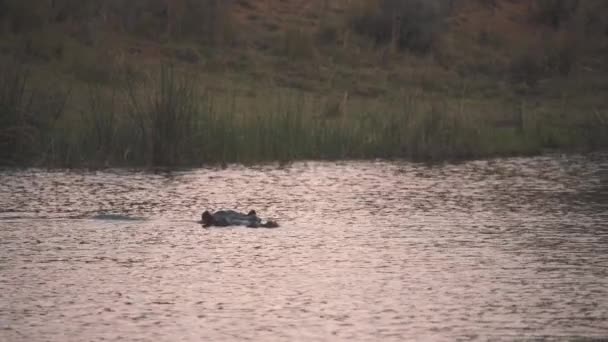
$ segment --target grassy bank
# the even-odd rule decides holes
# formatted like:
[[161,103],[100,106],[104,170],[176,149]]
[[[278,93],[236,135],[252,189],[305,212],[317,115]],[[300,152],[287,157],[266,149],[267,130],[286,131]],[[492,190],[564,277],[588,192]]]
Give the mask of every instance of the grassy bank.
[[207,163],[246,162],[305,159],[396,158],[439,160],[536,153],[549,149],[590,150],[608,147],[608,69],[605,64],[608,48],[608,7],[605,1],[357,0],[312,0],[222,1],[214,0],[70,1],[0,1],[0,165],[97,166],[199,165]]
[[593,109],[572,114],[566,97],[538,103],[523,95],[514,99],[476,97],[469,93],[466,84],[452,94],[405,90],[393,96],[371,99],[351,98],[348,93],[322,95],[281,88],[270,87],[249,95],[238,92],[215,92],[207,83],[176,67],[162,66],[145,73],[116,72],[104,86],[78,83],[68,80],[40,81],[25,65],[4,64],[0,79],[0,163],[4,165],[39,165],[65,167],[142,166],[195,166],[209,163],[283,161],[306,159],[340,159],[403,158],[417,160],[439,160],[539,153],[545,149],[588,150],[608,147],[608,113]]

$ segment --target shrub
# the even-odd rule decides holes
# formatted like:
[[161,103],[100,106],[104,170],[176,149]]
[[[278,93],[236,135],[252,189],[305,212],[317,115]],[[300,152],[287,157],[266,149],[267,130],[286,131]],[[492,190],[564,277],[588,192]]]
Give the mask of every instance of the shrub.
[[69,65],[70,72],[78,79],[90,84],[107,84],[114,80],[117,72],[116,67],[116,63],[111,54],[100,51],[84,49],[73,50],[73,51]]
[[606,15],[608,12],[608,1],[600,0],[588,0],[579,2],[579,7],[575,17],[573,19],[578,27],[574,27],[578,32],[583,33],[587,37],[595,37],[594,41],[598,43],[608,37],[608,16]]
[[210,44],[218,44],[231,43],[235,40],[236,32],[234,23],[226,1],[218,0],[184,0],[176,3],[173,14],[168,14],[169,25],[172,26],[172,30],[171,35],[179,37],[186,37],[195,38],[203,43]]
[[313,37],[311,33],[302,30],[290,28],[291,29],[286,30],[283,37],[282,47],[283,49],[283,54],[290,58],[297,59],[306,59],[314,57],[315,53],[315,49]]
[[0,3],[0,23],[5,22],[10,30],[14,33],[21,33],[30,31],[41,28],[45,20],[45,13],[48,11],[47,2],[40,0],[23,1],[15,0],[2,0]]
[[577,60],[576,49],[573,41],[562,40],[560,41],[550,41],[528,50],[513,59],[510,64],[509,69],[511,80],[516,83],[524,83],[532,87],[536,85],[541,78],[558,75],[565,76],[569,75]]
[[533,20],[539,23],[550,26],[555,29],[561,28],[564,23],[571,18],[578,8],[579,0],[535,0],[532,5],[532,13],[531,13]]
[[335,25],[328,23],[323,22],[320,27],[316,30],[315,36],[318,42],[322,44],[333,44],[337,42],[339,38],[339,28]]
[[420,0],[381,0],[377,7],[365,7],[352,17],[351,24],[354,30],[359,34],[370,37],[378,44],[384,44],[392,42],[399,48],[421,53],[427,52],[433,44],[438,34],[444,27],[444,18],[447,11],[449,1],[443,0],[424,1]]
[[511,81],[514,83],[524,83],[529,86],[532,87],[536,86],[538,82],[545,74],[545,69],[542,61],[540,57],[531,52],[526,52],[521,55],[513,59],[510,64],[509,69]]
[[576,50],[572,44],[562,44],[558,46],[552,46],[547,49],[545,62],[547,69],[553,73],[565,76],[569,75],[576,62]]

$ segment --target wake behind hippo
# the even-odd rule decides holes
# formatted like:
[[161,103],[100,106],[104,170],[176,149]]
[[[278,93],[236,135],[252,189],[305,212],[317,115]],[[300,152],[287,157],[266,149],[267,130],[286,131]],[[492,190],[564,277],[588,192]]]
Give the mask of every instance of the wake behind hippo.
[[215,226],[219,227],[234,226],[246,226],[252,228],[256,228],[260,227],[265,228],[275,228],[279,225],[274,221],[268,220],[264,222],[259,218],[254,210],[252,210],[247,214],[240,213],[232,210],[222,210],[212,213],[206,210],[202,215],[201,222],[204,227]]

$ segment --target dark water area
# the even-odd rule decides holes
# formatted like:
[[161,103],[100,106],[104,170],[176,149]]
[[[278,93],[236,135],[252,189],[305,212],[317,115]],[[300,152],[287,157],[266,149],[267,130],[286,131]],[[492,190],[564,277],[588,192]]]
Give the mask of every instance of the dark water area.
[[[405,162],[305,162],[284,166],[233,167],[157,173],[120,170],[88,171],[0,170],[0,341],[199,341],[204,340],[303,341],[504,340],[539,339],[608,338],[608,154],[499,159],[430,166]],[[260,216],[279,221],[280,229],[202,228],[196,221],[204,209],[256,210]]]

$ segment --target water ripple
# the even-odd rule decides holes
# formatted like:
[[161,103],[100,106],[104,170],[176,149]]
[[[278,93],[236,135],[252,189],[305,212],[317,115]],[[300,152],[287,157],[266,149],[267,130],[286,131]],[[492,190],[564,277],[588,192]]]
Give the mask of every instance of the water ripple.
[[[608,336],[608,167],[607,155],[499,159],[432,166],[402,162],[304,162],[285,166],[229,167],[154,173],[119,170],[90,171],[0,170],[0,341],[76,341],[127,340],[131,341],[270,340],[485,340],[602,338]],[[280,221],[281,229],[255,229],[237,228],[205,229],[195,223],[203,209],[257,210],[260,215]]]

